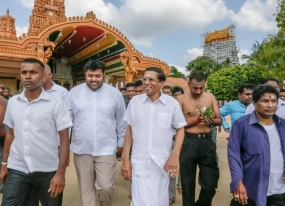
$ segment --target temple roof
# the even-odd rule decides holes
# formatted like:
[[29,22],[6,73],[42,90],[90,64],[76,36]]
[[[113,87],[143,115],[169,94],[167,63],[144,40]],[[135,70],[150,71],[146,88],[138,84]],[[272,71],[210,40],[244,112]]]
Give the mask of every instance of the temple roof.
[[3,21],[9,21],[14,23],[15,22],[15,18],[12,17],[9,13],[9,9],[7,9],[7,13],[4,15],[0,17],[0,20]]

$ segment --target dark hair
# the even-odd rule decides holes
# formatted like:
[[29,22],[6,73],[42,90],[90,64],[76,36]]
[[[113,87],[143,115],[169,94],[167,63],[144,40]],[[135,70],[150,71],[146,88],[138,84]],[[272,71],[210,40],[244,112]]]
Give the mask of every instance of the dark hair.
[[132,82],[130,82],[126,84],[125,87],[126,88],[130,87],[134,87],[134,83]]
[[184,91],[182,87],[178,86],[174,86],[172,89],[172,95],[174,96],[175,93],[180,92],[183,94],[184,94]]
[[276,79],[272,77],[268,77],[264,79],[261,81],[261,84],[264,84],[270,81],[275,81],[279,87],[279,81]]
[[142,80],[137,80],[134,84],[135,87],[142,86],[143,84]]
[[124,87],[122,87],[118,90],[122,91],[126,91],[126,88]]
[[164,81],[166,80],[166,76],[161,68],[155,67],[149,67],[144,71],[143,76],[145,72],[148,71],[153,71],[158,73],[157,76],[157,77],[159,81],[159,82]]
[[44,63],[39,60],[35,58],[27,58],[25,59],[24,59],[22,63],[35,63],[39,64],[42,70],[43,73],[44,71],[45,66]]
[[189,82],[190,82],[194,79],[198,81],[199,82],[203,81],[204,79],[206,82],[206,76],[203,72],[197,71],[193,72],[192,71],[189,77]]
[[10,88],[6,87],[2,87],[2,91],[7,90],[11,91],[10,90]]
[[168,85],[164,85],[162,89],[162,90],[165,89],[170,89],[172,93],[172,87]]
[[257,102],[260,98],[260,97],[266,93],[274,93],[277,97],[278,100],[279,96],[279,91],[277,89],[270,85],[266,85],[267,84],[263,85],[259,85],[255,87],[252,93],[252,98],[254,102]]
[[285,92],[285,89],[281,89],[280,92]]
[[98,69],[101,69],[103,74],[105,70],[105,66],[101,61],[94,59],[96,60],[91,60],[86,63],[84,67],[84,69],[85,71],[90,70],[94,71]]
[[244,84],[240,85],[238,89],[238,93],[241,94],[245,91],[243,90],[246,89],[253,90],[254,88],[254,86],[250,84]]

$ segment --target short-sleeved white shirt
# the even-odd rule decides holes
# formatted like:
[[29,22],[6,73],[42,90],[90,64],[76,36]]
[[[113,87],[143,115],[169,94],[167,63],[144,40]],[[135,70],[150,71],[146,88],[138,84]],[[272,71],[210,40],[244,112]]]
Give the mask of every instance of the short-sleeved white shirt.
[[151,101],[146,94],[141,94],[133,97],[128,106],[124,119],[131,127],[132,131],[133,142],[131,158],[133,170],[134,174],[144,176],[149,174],[152,160],[162,169],[162,172],[166,175],[163,168],[172,150],[172,141],[174,133],[174,128],[177,129],[184,127],[186,123],[185,119],[179,104],[174,98],[161,93],[160,98],[154,102]]
[[30,102],[27,99],[24,91],[20,94],[14,96],[9,100],[4,120],[4,124],[14,130],[14,135],[15,137],[10,149],[8,160],[8,168],[13,169],[27,173],[38,171],[43,172],[57,171],[59,161],[58,156],[58,144],[57,139],[58,131],[68,128],[72,126],[72,122],[66,106],[63,100],[59,98],[49,94],[43,90],[37,99]]

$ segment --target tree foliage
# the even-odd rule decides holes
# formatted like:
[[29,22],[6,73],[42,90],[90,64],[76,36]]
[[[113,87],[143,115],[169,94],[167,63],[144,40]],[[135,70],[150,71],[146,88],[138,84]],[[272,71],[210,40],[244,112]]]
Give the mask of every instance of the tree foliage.
[[170,67],[171,72],[169,76],[170,77],[181,78],[185,78],[185,75],[183,73],[179,72],[177,68],[173,66]]
[[242,65],[244,66],[236,65],[236,66],[229,68],[224,68],[216,72],[209,77],[207,81],[207,90],[210,90],[212,94],[213,93],[216,98],[216,99],[223,100],[233,100],[237,99],[237,91],[239,86],[244,83],[248,83],[254,85],[255,85],[259,84],[262,79],[263,79],[262,74],[259,68],[257,67],[248,67],[248,65]]
[[207,56],[201,56],[199,57],[198,57],[192,61],[188,63],[187,67],[186,65],[186,70],[192,72],[196,71],[200,71],[204,73],[207,76],[211,76],[209,75],[217,71],[222,68],[222,65],[217,62],[209,57]]

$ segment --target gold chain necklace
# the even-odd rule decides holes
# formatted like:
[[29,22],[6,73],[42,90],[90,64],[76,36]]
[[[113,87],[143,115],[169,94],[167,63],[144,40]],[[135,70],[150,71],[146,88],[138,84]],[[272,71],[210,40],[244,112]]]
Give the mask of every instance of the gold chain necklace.
[[261,124],[264,125],[270,125],[274,123],[274,120],[272,118],[269,123],[267,123],[259,119],[258,119]]
[[201,110],[202,99],[202,95],[201,94],[200,100],[200,104],[198,105],[198,109],[196,106],[190,93],[189,92],[190,98],[191,100],[196,112],[200,112]]

